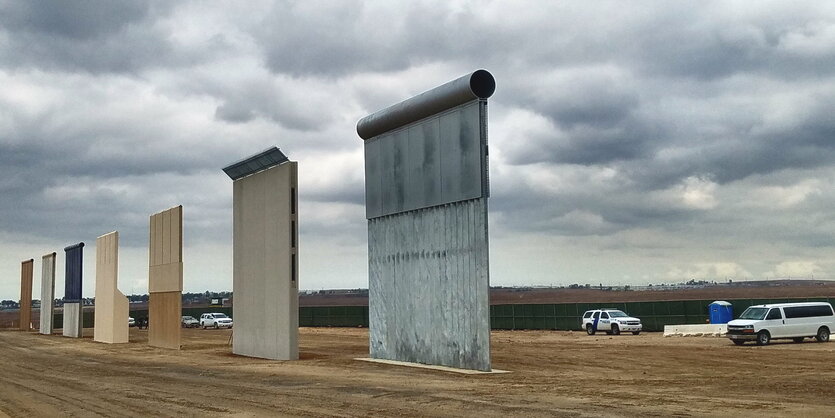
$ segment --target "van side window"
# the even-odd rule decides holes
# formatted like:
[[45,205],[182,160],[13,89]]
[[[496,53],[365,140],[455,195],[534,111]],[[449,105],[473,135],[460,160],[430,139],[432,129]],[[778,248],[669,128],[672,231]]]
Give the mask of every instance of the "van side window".
[[594,312],[593,317],[594,319],[598,319],[600,316],[600,312]]
[[593,312],[590,311],[586,312],[583,316],[583,318],[587,318],[591,317],[592,313]]
[[601,319],[609,319],[609,317],[608,313],[604,312],[602,313],[601,314]]
[[811,306],[806,306],[790,307],[784,308],[787,318],[802,318],[809,317],[832,316],[833,314],[831,308],[827,305],[813,305]]
[[767,320],[782,319],[782,315],[779,308],[772,308],[765,319]]

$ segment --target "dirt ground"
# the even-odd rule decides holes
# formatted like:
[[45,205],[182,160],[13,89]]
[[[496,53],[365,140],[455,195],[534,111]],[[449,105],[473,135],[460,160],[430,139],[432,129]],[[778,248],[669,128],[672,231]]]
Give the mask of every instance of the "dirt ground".
[[183,350],[177,351],[147,347],[147,331],[131,328],[130,345],[108,345],[91,341],[92,329],[85,329],[85,339],[74,339],[16,331],[0,331],[0,416],[393,416],[696,416],[713,415],[760,416],[764,415],[835,416],[835,343],[777,343],[764,347],[750,346],[736,347],[728,339],[700,337],[664,337],[657,333],[614,336],[552,331],[493,331],[493,368],[512,371],[508,374],[469,375],[357,361],[353,358],[367,356],[368,329],[340,328],[301,328],[301,360],[290,362],[269,361],[231,355],[230,330],[184,330]]

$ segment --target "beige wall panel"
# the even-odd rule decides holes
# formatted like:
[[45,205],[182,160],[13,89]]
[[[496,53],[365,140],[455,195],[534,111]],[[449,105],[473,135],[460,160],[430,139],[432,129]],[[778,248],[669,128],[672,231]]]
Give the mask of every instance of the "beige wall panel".
[[233,341],[233,353],[247,356],[280,360],[298,360],[298,259],[294,272],[292,261],[297,255],[298,244],[296,223],[298,211],[292,206],[294,190],[297,186],[297,162],[288,162],[234,181],[233,186],[233,290],[234,294],[233,313],[234,324]]
[[149,292],[160,292],[181,291],[182,285],[183,263],[179,262],[159,265],[149,267],[150,280],[149,285]]
[[119,237],[118,232],[111,232],[96,239],[96,272],[94,338],[95,341],[107,343],[128,343],[128,300],[118,289],[118,249]]
[[158,292],[150,294],[149,301],[149,325],[148,332],[149,344],[156,347],[174,349],[180,349],[181,329],[181,313],[182,309],[181,304],[182,299],[181,292]]
[[41,302],[40,315],[40,334],[50,335],[53,331],[54,305],[54,294],[55,274],[56,252],[42,256]]
[[168,232],[168,236],[171,250],[170,253],[171,258],[170,263],[177,263],[182,262],[182,212],[181,208],[178,216],[171,216],[170,223],[170,228]]
[[178,206],[150,216],[149,280],[149,344],[156,347],[180,349],[181,298],[183,270],[182,257],[182,206]]
[[31,305],[32,297],[33,269],[34,263],[32,259],[30,259],[21,263],[21,282],[19,320],[19,330],[29,331],[31,327],[32,313],[32,309]]

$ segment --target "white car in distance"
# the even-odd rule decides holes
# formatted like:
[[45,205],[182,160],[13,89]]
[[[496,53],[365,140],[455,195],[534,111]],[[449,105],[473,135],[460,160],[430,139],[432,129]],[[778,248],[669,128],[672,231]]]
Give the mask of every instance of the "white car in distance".
[[223,313],[203,313],[200,318],[200,326],[204,329],[211,327],[216,329],[221,328],[232,328],[233,324],[232,319]]
[[641,334],[642,326],[640,319],[632,317],[620,310],[614,309],[598,309],[585,312],[581,320],[581,326],[589,335],[593,335],[598,331],[604,331],[608,334],[618,335],[622,332],[631,332],[635,335]]

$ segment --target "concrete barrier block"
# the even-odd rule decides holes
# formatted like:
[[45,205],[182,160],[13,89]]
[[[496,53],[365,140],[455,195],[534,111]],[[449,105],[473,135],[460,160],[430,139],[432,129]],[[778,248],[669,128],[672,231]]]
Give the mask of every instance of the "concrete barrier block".
[[664,325],[664,336],[705,336],[720,337],[727,333],[727,324],[690,324],[686,325]]

